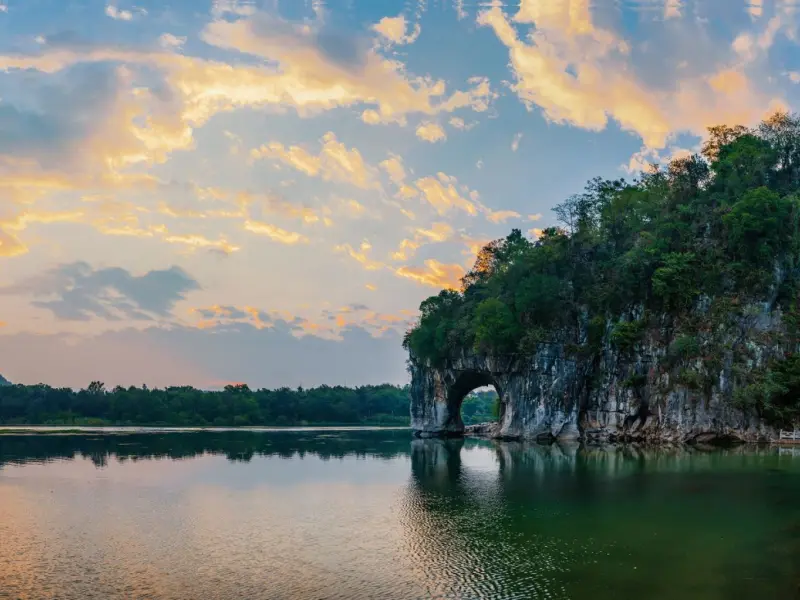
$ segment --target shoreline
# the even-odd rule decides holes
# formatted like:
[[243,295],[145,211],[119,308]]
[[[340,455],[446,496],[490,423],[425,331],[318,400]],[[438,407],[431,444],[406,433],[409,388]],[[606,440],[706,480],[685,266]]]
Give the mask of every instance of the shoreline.
[[357,431],[394,431],[411,430],[408,426],[353,425],[261,426],[143,426],[136,425],[126,426],[103,425],[97,426],[66,426],[34,425],[4,426],[0,425],[0,435],[63,435],[86,434],[103,434],[107,435],[145,433],[213,433],[236,432],[265,433],[294,432]]

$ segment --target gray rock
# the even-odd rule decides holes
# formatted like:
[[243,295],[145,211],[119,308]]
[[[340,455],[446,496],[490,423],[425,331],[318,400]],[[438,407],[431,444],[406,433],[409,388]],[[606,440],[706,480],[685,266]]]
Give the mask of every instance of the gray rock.
[[[458,436],[468,433],[495,438],[577,440],[599,443],[618,441],[700,443],[723,439],[751,442],[777,440],[778,432],[752,412],[737,409],[731,402],[735,388],[731,356],[722,355],[718,372],[710,373],[700,359],[681,365],[681,369],[695,372],[713,383],[700,391],[676,382],[677,370],[664,365],[672,338],[662,332],[651,332],[631,350],[623,354],[608,340],[613,323],[609,323],[600,352],[574,352],[574,347],[585,346],[585,336],[578,325],[572,336],[564,335],[561,339],[573,338],[578,344],[556,343],[542,344],[533,355],[484,355],[465,352],[436,367],[411,356],[411,427],[417,437]],[[464,396],[477,387],[495,386],[502,401],[499,423],[465,428],[460,415],[460,407]],[[780,327],[780,315],[761,310],[757,318],[742,324],[729,334],[747,349],[753,368],[778,351],[761,340],[757,333]],[[630,382],[633,375],[640,381],[634,388]]]

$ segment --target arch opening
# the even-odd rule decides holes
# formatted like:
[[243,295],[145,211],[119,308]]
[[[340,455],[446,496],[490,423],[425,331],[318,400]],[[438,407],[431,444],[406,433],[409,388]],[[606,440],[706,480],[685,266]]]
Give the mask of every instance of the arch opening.
[[505,407],[502,390],[494,378],[488,373],[477,371],[466,371],[460,374],[449,390],[448,397],[449,411],[456,423],[458,429],[463,431],[465,426],[485,424],[502,420]]

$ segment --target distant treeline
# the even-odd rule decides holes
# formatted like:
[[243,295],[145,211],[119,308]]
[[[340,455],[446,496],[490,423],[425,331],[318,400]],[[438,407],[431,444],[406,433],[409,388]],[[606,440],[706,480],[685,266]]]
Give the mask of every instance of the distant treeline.
[[[356,387],[326,386],[292,389],[288,388],[251,390],[247,385],[228,385],[221,391],[206,391],[188,387],[171,387],[163,389],[151,389],[146,386],[108,389],[97,380],[84,389],[76,391],[69,388],[55,388],[45,385],[13,385],[0,387],[0,424],[225,426],[269,426],[317,424],[343,425],[348,424],[409,425],[409,388],[386,384]],[[466,423],[480,422],[491,419],[495,395],[491,393],[470,394],[465,400],[462,411]]]

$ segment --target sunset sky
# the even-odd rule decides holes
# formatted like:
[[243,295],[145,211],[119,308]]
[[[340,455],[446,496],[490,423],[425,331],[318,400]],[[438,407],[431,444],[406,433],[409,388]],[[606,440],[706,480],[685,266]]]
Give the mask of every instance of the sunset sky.
[[519,227],[530,236],[555,222],[550,209],[595,176],[633,178],[642,166],[698,149],[706,126],[722,123],[752,124],[777,108],[792,109],[800,89],[797,5],[789,0],[523,0],[509,4],[450,0],[178,0],[172,1],[0,0],[0,374],[15,382],[83,387],[96,378],[109,385],[192,385],[212,389],[233,381],[268,387],[406,382],[402,337],[422,299],[458,282],[482,244]]

